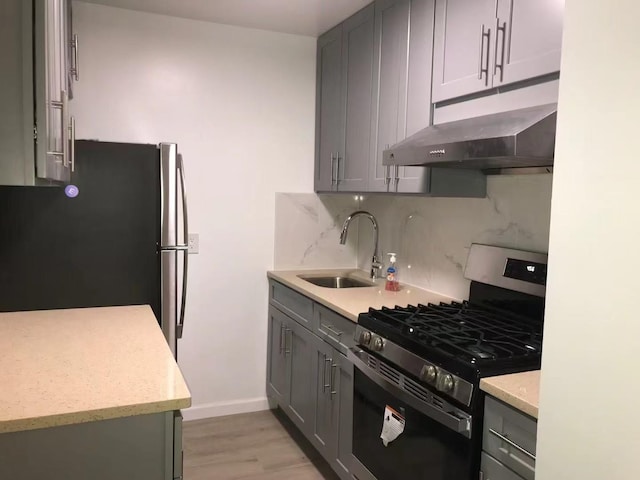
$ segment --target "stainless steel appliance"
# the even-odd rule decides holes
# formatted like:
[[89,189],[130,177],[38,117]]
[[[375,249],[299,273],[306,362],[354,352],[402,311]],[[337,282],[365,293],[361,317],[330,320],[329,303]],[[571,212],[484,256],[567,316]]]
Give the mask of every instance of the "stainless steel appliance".
[[[431,480],[466,480],[478,478],[482,435],[483,396],[479,390],[479,381],[482,377],[536,369],[540,367],[547,255],[475,244],[471,248],[464,275],[471,280],[469,301],[390,308],[373,309],[359,316],[355,337],[357,345],[349,350],[348,355],[354,366],[353,432],[354,475],[360,480],[426,479]],[[387,406],[404,425],[403,433],[385,447],[381,440],[381,426]]]
[[534,168],[536,172],[550,170],[553,164],[556,126],[556,104],[549,104],[429,126],[383,152],[383,165],[421,165],[433,167],[444,167],[474,169],[481,170],[487,173],[517,173],[519,169],[529,169]]
[[[75,145],[77,163],[70,181],[74,187],[0,187],[0,311],[13,311],[141,304],[150,304],[173,353],[177,357],[177,344],[184,325],[188,264],[187,238],[188,234],[184,164],[176,144],[144,145],[86,141],[77,141]],[[174,453],[165,462],[173,468],[173,478],[182,478],[181,414],[177,411],[165,430],[168,450]]]

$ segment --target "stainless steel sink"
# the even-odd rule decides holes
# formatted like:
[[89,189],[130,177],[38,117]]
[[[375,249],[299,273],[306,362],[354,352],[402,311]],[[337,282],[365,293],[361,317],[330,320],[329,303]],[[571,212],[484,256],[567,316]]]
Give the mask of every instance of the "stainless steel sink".
[[368,287],[375,286],[374,283],[352,277],[340,276],[327,276],[305,275],[298,275],[298,277],[317,286],[328,288],[333,288],[338,289],[345,288]]

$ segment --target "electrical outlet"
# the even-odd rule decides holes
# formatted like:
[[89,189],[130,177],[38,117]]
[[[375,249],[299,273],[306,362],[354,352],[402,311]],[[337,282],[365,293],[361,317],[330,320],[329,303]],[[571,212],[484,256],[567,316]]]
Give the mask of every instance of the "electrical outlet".
[[188,253],[193,254],[198,254],[199,252],[199,234],[197,233],[190,233],[188,236]]

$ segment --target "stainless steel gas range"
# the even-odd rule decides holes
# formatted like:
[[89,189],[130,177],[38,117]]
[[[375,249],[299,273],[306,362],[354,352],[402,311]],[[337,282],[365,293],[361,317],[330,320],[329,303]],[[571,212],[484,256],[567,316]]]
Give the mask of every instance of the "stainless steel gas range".
[[355,459],[352,472],[359,480],[394,480],[398,479],[459,480],[477,479],[479,472],[484,397],[479,390],[479,378],[540,368],[547,258],[544,254],[473,244],[470,250],[464,276],[471,280],[469,301],[368,310],[359,316],[355,338],[357,345],[349,350],[349,357],[354,364],[353,451]]

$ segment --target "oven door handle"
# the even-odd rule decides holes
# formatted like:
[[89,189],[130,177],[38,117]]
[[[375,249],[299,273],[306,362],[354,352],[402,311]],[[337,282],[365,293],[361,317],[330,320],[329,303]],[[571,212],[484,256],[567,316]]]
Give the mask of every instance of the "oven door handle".
[[348,358],[353,364],[360,371],[372,381],[401,401],[423,414],[452,430],[459,433],[468,438],[471,438],[471,418],[464,417],[462,418],[442,410],[421,400],[413,395],[403,390],[372,368],[368,366],[363,359],[368,353],[356,347],[348,349],[347,354]]

